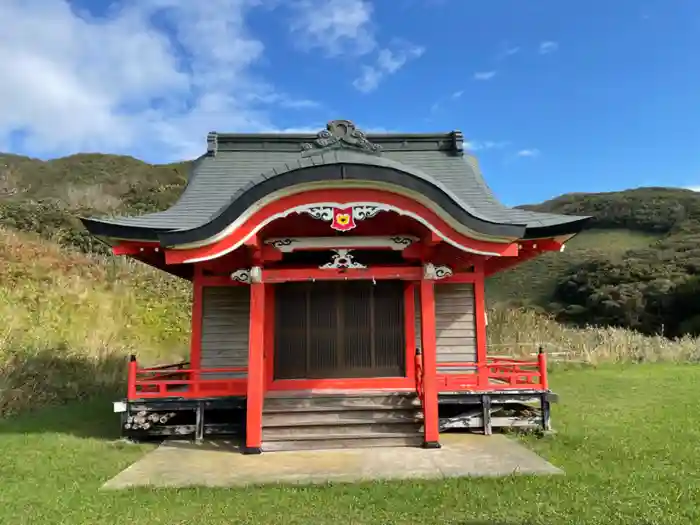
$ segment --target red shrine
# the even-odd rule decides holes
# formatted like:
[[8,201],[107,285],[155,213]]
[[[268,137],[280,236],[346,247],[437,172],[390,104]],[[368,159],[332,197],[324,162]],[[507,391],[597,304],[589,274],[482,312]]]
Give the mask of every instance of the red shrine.
[[[548,387],[545,354],[528,361],[487,356],[484,279],[548,251],[561,251],[565,243],[580,231],[588,218],[539,213],[505,207],[495,198],[481,176],[475,159],[464,152],[461,132],[434,134],[363,134],[350,121],[337,120],[316,136],[296,134],[209,134],[207,151],[193,163],[190,179],[180,199],[168,210],[137,217],[81,219],[89,231],[112,246],[115,255],[125,255],[193,282],[191,351],[188,363],[143,369],[134,355],[129,363],[127,399],[116,403],[125,436],[164,435],[240,435],[244,452],[399,444],[439,448],[440,433],[455,427],[478,428],[489,434],[493,426],[534,425],[549,429],[549,404],[554,398]],[[518,417],[518,409],[531,409],[534,401],[540,418]]]

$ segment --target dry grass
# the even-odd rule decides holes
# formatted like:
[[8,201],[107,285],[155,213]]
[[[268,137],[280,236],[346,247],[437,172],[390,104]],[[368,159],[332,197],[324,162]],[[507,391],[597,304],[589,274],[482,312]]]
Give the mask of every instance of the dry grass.
[[[126,357],[134,352],[145,362],[166,362],[186,357],[189,340],[190,302],[190,285],[141,264],[122,259],[93,257],[67,251],[52,243],[31,235],[0,230],[0,317],[4,322],[0,330],[0,416],[27,408],[60,402],[106,390],[123,388]],[[686,338],[675,342],[658,337],[647,337],[622,329],[567,328],[546,317],[527,310],[496,307],[489,314],[489,334],[491,353],[517,355],[536,351],[537,345],[544,344],[551,352],[568,352],[568,358],[592,363],[636,361],[696,361],[700,353],[697,339]]]
[[190,291],[187,284],[137,263],[69,253],[49,242],[30,236],[0,230],[0,316],[4,321],[0,334],[0,415],[26,407],[70,399],[97,390],[117,387],[123,383],[126,355],[136,353],[146,362],[167,361],[185,356],[188,346]]
[[539,346],[543,346],[548,353],[556,357],[561,353],[569,361],[579,361],[593,364],[635,362],[695,362],[700,360],[700,339],[689,337],[673,340],[658,336],[646,336],[626,329],[589,327],[585,328],[568,327],[557,322],[550,317],[524,308],[506,308],[497,306],[490,310],[488,332],[490,353],[501,355],[524,355],[535,352]]

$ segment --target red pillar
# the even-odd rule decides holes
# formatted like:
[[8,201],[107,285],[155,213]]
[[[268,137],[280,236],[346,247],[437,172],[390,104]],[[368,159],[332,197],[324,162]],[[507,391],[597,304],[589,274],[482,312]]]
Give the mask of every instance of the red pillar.
[[261,454],[262,438],[262,417],[265,382],[264,348],[265,340],[265,301],[266,295],[264,283],[252,283],[250,287],[250,312],[247,390],[246,435],[245,454]]
[[476,349],[476,359],[478,367],[477,378],[477,385],[483,388],[487,386],[489,382],[487,365],[486,322],[485,278],[484,267],[484,261],[481,260],[475,263],[474,298],[474,302]]
[[435,302],[434,285],[432,281],[423,279],[420,283],[421,327],[421,336],[423,359],[423,385],[424,397],[423,401],[424,417],[424,448],[440,448],[439,436],[438,398],[437,375],[436,323],[435,318]]

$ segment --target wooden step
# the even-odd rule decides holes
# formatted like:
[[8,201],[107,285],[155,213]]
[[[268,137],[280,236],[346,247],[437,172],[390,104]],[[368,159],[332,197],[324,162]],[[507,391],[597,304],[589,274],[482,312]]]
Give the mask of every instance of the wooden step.
[[360,438],[364,436],[376,437],[389,436],[393,434],[408,435],[415,435],[420,433],[421,423],[409,422],[411,423],[392,423],[358,424],[346,425],[342,424],[272,427],[263,427],[263,441],[273,441],[293,439],[333,439],[346,436]]
[[368,391],[351,391],[323,392],[303,391],[299,392],[272,392],[265,397],[263,412],[263,451],[302,450],[399,446],[419,446],[423,439],[423,415],[418,398],[414,392]]
[[326,438],[299,440],[263,441],[262,448],[264,452],[310,450],[340,449],[353,448],[399,447],[418,447],[422,445],[423,441],[422,435],[411,434],[407,435],[397,434],[396,435],[376,436],[378,435],[364,436],[326,436]]
[[334,425],[352,425],[374,423],[419,423],[423,421],[423,413],[410,407],[409,409],[379,410],[375,409],[355,410],[351,409],[341,410],[304,411],[264,412],[263,419],[263,427],[313,426]]
[[420,402],[415,394],[390,394],[384,393],[377,395],[338,395],[318,394],[311,396],[294,396],[284,397],[276,396],[272,397],[267,396],[264,402],[264,413],[284,412],[337,411],[344,408],[350,410],[388,410],[416,408],[420,408]]

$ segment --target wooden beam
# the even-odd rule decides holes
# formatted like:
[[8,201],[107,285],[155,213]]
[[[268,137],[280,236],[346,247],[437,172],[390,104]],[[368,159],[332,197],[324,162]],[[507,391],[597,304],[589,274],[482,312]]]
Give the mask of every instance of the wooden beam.
[[199,279],[202,286],[222,287],[223,286],[247,286],[247,284],[231,279],[231,275],[216,275],[212,276],[203,276]]
[[296,269],[262,269],[262,282],[267,283],[275,283],[320,280],[388,280],[392,279],[417,281],[422,278],[422,268],[418,267],[372,267],[364,269],[320,269],[316,268]]
[[353,236],[313,237],[281,237],[269,238],[264,241],[265,245],[285,253],[289,253],[297,251],[306,251],[336,249],[388,249],[396,251],[401,251],[417,242],[419,238],[414,236],[402,234],[387,236]]
[[516,257],[500,258],[502,257],[490,257],[486,259],[484,271],[486,277],[512,268],[522,263],[535,258],[547,252],[554,251],[562,251],[564,245],[551,239],[541,239],[532,242],[523,248]]
[[259,252],[259,262],[255,264],[262,265],[267,262],[280,262],[283,258],[283,252],[273,246],[265,245]]
[[474,283],[478,278],[477,273],[469,272],[462,272],[460,273],[456,273],[448,277],[446,277],[436,282],[436,284],[443,284],[451,283],[455,284],[468,283]]
[[528,242],[526,247],[530,249],[537,250],[541,252],[554,251],[563,251],[565,245],[561,242],[557,241],[553,239],[536,239]]
[[132,256],[147,253],[156,252],[160,250],[160,245],[156,242],[146,242],[126,241],[122,241],[112,247],[112,253],[116,256],[121,256],[125,255]]

